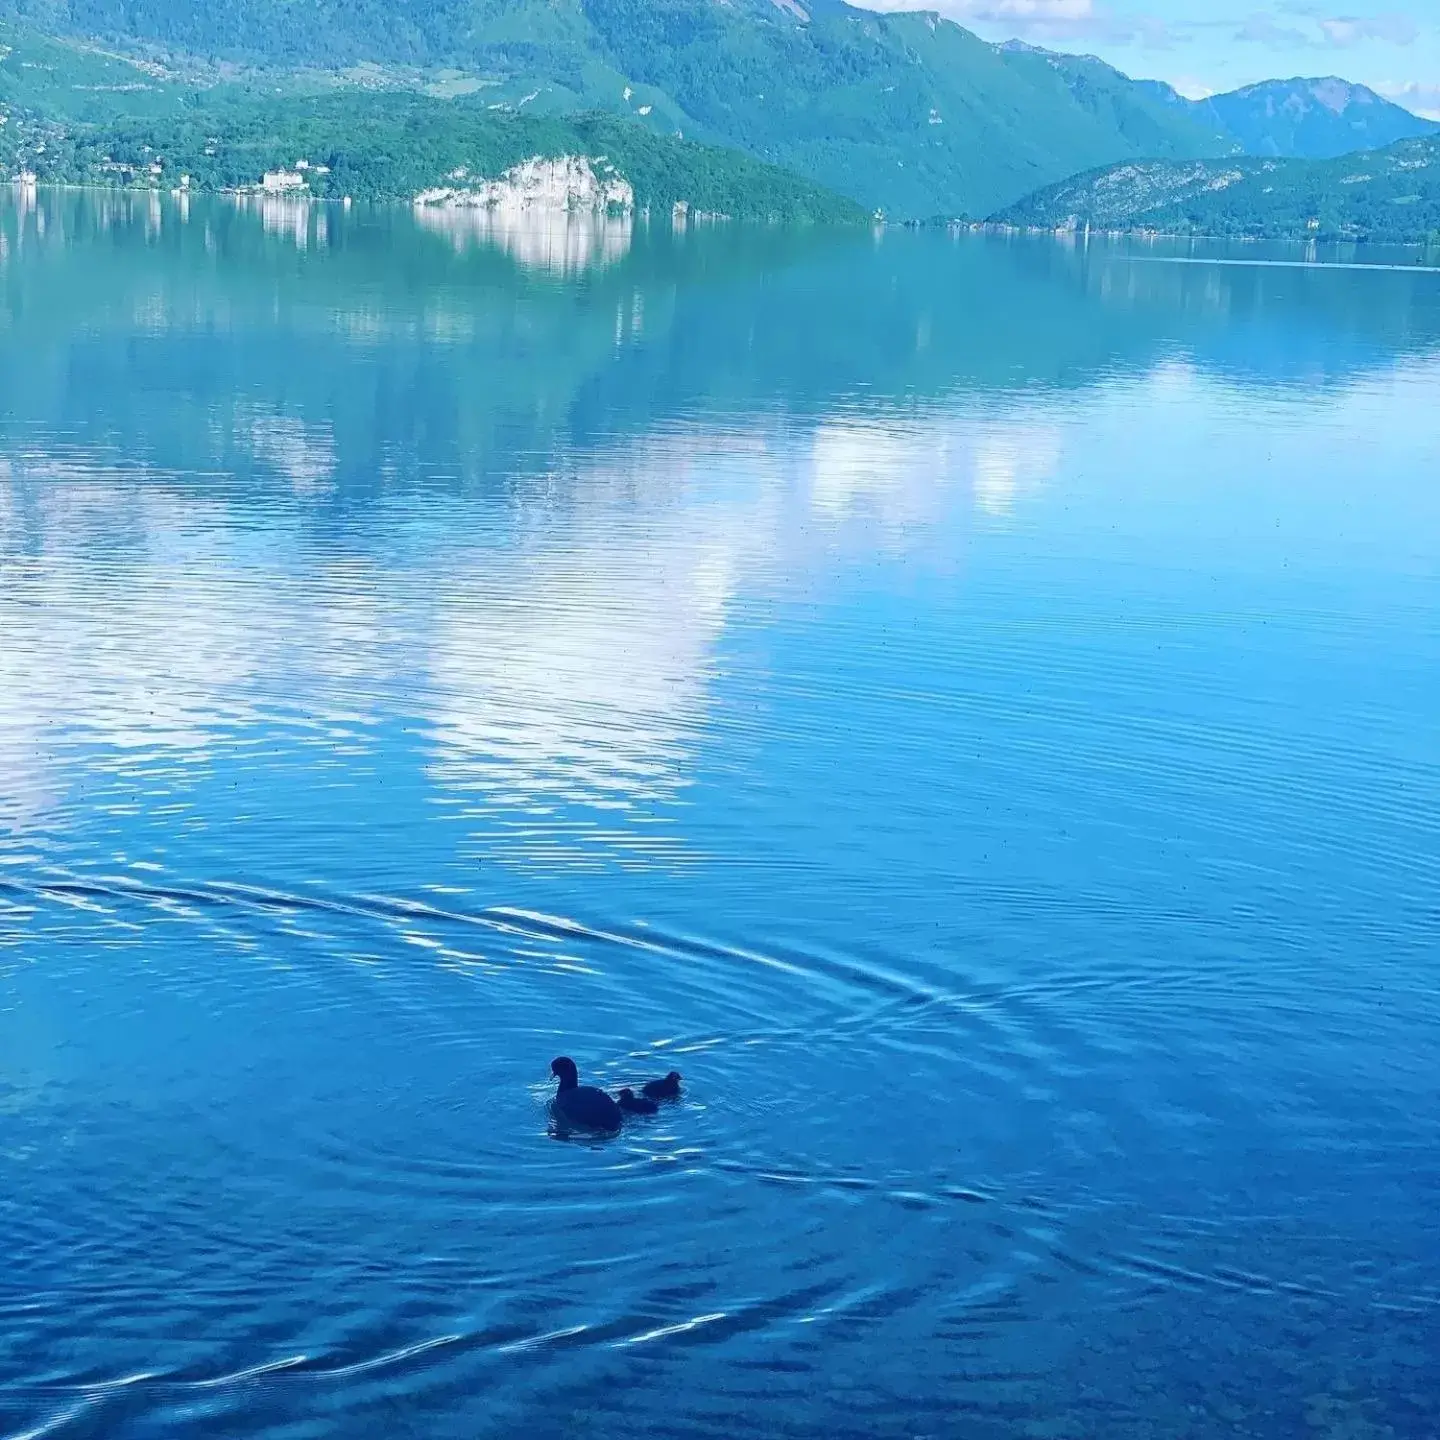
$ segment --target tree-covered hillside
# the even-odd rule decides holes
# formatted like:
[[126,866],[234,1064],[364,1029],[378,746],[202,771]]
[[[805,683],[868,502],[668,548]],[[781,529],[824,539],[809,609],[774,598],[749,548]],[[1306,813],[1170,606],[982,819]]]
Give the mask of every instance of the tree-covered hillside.
[[1038,229],[1138,230],[1231,237],[1290,239],[1343,239],[1416,244],[1440,241],[1440,138],[1404,141],[1383,150],[1324,160],[1246,158],[1179,163],[1153,162],[1108,167],[1044,189],[993,216],[995,223]]
[[1038,184],[1106,159],[1145,155],[1186,156],[1223,153],[1229,145],[1186,115],[1169,115],[1114,69],[1098,64],[1081,80],[1043,54],[990,45],[947,19],[924,13],[875,14],[832,3],[812,7],[808,19],[772,3],[716,5],[687,0],[585,0],[585,13],[608,55],[642,80],[668,93],[707,133],[879,205],[893,215],[980,214]]
[[862,222],[867,214],[854,203],[798,177],[735,152],[655,134],[614,116],[533,117],[498,114],[468,99],[445,103],[425,96],[350,93],[265,100],[249,92],[220,89],[167,115],[81,124],[58,122],[14,111],[0,130],[0,165],[12,172],[31,171],[41,182],[217,190],[256,186],[264,173],[305,162],[306,193],[319,197],[406,201],[432,187],[454,185],[457,171],[473,179],[498,177],[511,167],[534,157],[585,156],[602,161],[633,186],[636,207],[668,212],[676,205],[740,220],[834,223]]
[[1225,153],[1233,146],[1213,126],[1157,100],[1141,86],[1098,62],[1064,64],[1040,52],[990,45],[948,20],[924,13],[880,15],[831,0],[412,0],[21,0],[0,0],[0,10],[53,31],[96,36],[170,62],[200,60],[284,68],[381,66],[349,78],[478,90],[486,103],[546,112],[604,109],[627,115],[650,128],[745,150],[898,217],[981,214],[1080,169],[1140,156],[1184,157]]

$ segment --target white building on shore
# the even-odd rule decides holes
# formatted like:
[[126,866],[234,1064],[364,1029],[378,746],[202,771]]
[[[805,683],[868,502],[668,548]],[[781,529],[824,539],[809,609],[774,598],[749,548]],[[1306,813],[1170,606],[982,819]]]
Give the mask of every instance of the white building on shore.
[[307,188],[306,176],[300,171],[279,170],[266,172],[262,177],[261,188],[266,194],[276,194],[293,193]]

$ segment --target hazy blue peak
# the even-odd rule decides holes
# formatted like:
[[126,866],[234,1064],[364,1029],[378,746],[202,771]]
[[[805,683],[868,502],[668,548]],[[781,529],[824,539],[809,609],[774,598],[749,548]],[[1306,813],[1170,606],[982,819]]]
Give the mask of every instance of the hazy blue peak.
[[1334,76],[1267,81],[1202,102],[1250,154],[1322,159],[1357,151],[1382,148],[1400,141],[1438,133],[1440,127],[1383,98],[1371,89]]
[[1368,87],[1332,75],[1323,77],[1295,77],[1258,82],[1227,93],[1236,97],[1288,95],[1297,99],[1311,99],[1338,114],[1353,103],[1385,103],[1379,95]]

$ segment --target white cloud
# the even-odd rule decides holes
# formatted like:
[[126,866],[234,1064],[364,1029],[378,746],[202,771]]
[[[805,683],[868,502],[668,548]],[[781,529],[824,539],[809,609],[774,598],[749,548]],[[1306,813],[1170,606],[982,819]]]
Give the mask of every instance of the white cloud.
[[1370,16],[1326,15],[1312,10],[1291,9],[1285,11],[1283,21],[1271,12],[1255,12],[1234,31],[1236,41],[1282,51],[1310,50],[1315,51],[1347,50],[1373,43],[1406,46],[1413,44],[1419,37],[1419,26],[1406,15],[1390,12]]
[[1154,16],[1120,16],[1094,0],[856,0],[866,8],[882,11],[931,10],[992,39],[1017,38],[1037,43],[1094,42],[1117,44],[1141,42],[1157,47],[1168,46],[1175,39],[1171,28]]
[[1097,14],[1094,0],[877,0],[866,8],[886,10],[936,10],[957,20],[990,21],[1016,21],[1026,24],[1064,24],[1093,21]]
[[1215,87],[1193,76],[1181,75],[1170,81],[1172,88],[1187,99],[1196,101],[1210,98],[1218,93]]
[[1093,0],[974,0],[968,4],[963,0],[959,0],[961,7],[973,10],[984,19],[1016,19],[1047,22],[1069,22],[1093,19],[1096,13]]
[[1421,116],[1440,121],[1440,84],[1412,82],[1379,83],[1374,88],[1383,96]]
[[1254,15],[1235,31],[1234,39],[1240,43],[1259,45],[1271,49],[1285,51],[1308,48],[1313,44],[1313,37],[1294,25],[1277,23],[1270,15]]
[[1406,45],[1413,44],[1419,33],[1416,23],[1407,16],[1392,13],[1366,17],[1349,17],[1319,18],[1317,23],[1325,44],[1337,48],[1347,48],[1373,41],[1390,44]]

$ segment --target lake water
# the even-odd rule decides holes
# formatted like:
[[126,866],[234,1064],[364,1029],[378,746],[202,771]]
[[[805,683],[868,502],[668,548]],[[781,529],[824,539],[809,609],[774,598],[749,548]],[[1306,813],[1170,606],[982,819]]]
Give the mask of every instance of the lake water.
[[[374,212],[9,194],[0,210],[0,1430],[3,1436],[735,1437],[1434,1437],[1440,1426],[1440,272],[1250,264],[1306,256],[910,234],[501,229]],[[685,1099],[609,1142],[560,1141],[548,1129],[549,1059],[564,1051],[606,1086],[680,1068]]]

